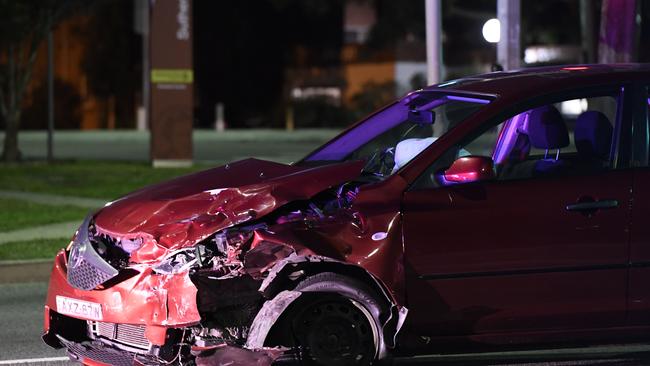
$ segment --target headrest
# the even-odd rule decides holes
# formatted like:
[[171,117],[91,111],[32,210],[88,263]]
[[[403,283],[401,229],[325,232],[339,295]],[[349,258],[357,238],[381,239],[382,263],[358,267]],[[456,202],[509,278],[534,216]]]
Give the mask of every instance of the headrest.
[[591,159],[595,158],[604,160],[609,158],[613,128],[608,118],[603,113],[596,111],[586,111],[579,115],[576,121],[576,125],[574,134],[576,147],[580,158]]
[[551,105],[537,108],[530,111],[528,121],[528,135],[532,146],[541,149],[558,149],[568,146],[570,142],[567,127],[559,111]]

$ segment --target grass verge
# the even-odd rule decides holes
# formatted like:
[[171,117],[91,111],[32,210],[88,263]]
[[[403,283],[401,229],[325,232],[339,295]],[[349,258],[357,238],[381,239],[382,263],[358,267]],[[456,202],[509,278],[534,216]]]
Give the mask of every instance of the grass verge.
[[45,193],[105,199],[110,200],[148,185],[207,168],[210,166],[196,166],[189,168],[175,168],[155,169],[144,163],[135,163],[92,161],[76,161],[72,162],[57,162],[53,164],[49,164],[42,162],[28,162],[17,164],[0,164],[0,189]]
[[40,239],[34,240],[13,242],[2,244],[0,244],[0,260],[19,260],[42,259],[53,259],[58,251],[68,245],[70,238],[60,238],[58,239]]
[[61,222],[77,220],[81,222],[88,213],[88,209],[71,206],[56,206],[39,204],[20,200],[8,199],[0,199],[0,233],[8,231],[43,225]]

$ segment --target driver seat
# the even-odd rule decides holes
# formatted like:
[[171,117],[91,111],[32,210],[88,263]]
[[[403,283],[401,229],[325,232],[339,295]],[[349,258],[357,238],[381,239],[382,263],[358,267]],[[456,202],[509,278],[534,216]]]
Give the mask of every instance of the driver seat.
[[[564,160],[560,159],[560,150],[570,144],[568,130],[565,122],[559,111],[552,105],[540,107],[530,111],[528,122],[528,136],[532,147],[545,150],[545,155],[543,159],[536,161],[533,171],[533,175],[538,176],[555,175],[566,170],[567,166]],[[549,150],[556,150],[555,156],[549,157]]]

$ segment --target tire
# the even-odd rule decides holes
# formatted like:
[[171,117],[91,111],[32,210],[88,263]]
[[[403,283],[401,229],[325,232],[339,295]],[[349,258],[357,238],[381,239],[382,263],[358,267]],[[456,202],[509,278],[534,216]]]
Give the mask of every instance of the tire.
[[325,272],[307,278],[299,283],[294,290],[302,292],[302,296],[288,308],[270,334],[276,344],[299,349],[303,360],[306,364],[343,366],[352,365],[369,365],[375,362],[383,346],[379,318],[381,307],[376,294],[369,286],[357,280],[331,272]]

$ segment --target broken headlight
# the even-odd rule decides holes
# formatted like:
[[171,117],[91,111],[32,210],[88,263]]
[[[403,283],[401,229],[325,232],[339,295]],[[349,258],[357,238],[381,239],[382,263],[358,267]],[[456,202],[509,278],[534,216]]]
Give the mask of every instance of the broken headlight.
[[208,251],[204,245],[199,244],[196,247],[180,249],[170,253],[159,263],[152,268],[157,274],[175,274],[185,272],[195,267],[202,265]]

